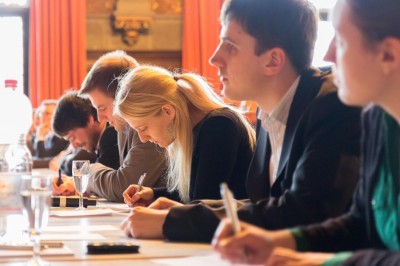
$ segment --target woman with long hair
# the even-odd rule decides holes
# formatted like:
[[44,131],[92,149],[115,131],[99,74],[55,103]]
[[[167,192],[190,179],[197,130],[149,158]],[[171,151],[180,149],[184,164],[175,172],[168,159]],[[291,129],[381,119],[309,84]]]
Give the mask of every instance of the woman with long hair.
[[246,172],[250,161],[255,143],[255,134],[251,125],[237,109],[223,102],[214,92],[208,83],[201,77],[195,74],[188,73],[178,74],[159,67],[151,66],[140,66],[130,71],[121,79],[114,105],[114,112],[125,120],[131,127],[137,131],[142,142],[150,141],[166,149],[169,166],[166,175],[167,187],[162,189],[141,188],[137,185],[131,185],[124,193],[125,201],[130,204],[137,203],[146,205],[158,197],[163,196],[185,203],[197,199],[220,199],[220,182],[226,182],[238,199],[247,198],[245,187]]

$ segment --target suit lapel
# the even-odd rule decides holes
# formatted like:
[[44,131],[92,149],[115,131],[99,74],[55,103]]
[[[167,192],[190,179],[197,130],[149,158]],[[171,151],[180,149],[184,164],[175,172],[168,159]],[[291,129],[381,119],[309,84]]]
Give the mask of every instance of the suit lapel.
[[309,105],[312,100],[316,97],[323,82],[323,78],[315,78],[320,75],[314,70],[311,69],[302,74],[301,78],[290,108],[286,127],[282,149],[278,168],[277,173],[277,178],[273,184],[281,184],[280,180],[283,179],[285,169],[290,155],[294,137],[298,123],[305,110]]
[[269,196],[269,190],[270,186],[269,181],[269,163],[271,154],[271,150],[267,132],[260,126],[260,122],[258,120],[257,129],[257,142],[252,161],[249,169],[246,186],[248,190],[248,194],[253,202],[255,202],[261,199]]

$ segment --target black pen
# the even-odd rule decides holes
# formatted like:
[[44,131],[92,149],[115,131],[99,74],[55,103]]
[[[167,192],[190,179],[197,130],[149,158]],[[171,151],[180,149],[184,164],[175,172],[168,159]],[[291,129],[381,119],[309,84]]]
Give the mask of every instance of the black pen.
[[58,172],[58,179],[56,184],[58,185],[56,186],[59,186],[63,183],[62,178],[61,169],[59,169]]

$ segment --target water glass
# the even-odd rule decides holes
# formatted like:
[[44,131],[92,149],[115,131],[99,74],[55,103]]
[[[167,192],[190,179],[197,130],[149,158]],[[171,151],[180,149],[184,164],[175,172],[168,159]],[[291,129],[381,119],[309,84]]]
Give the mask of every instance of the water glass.
[[86,190],[88,185],[89,179],[89,175],[90,161],[88,160],[73,160],[72,169],[73,178],[74,182],[75,190],[78,192],[79,196],[79,207],[75,210],[86,210],[83,206],[83,194]]
[[28,223],[28,229],[31,239],[33,242],[33,256],[29,264],[30,265],[48,265],[40,257],[40,232],[48,224],[49,211],[51,204],[51,196],[52,192],[51,187],[52,175],[33,175],[31,176],[23,176],[21,180],[21,187],[20,194],[22,198],[23,210],[23,214]]

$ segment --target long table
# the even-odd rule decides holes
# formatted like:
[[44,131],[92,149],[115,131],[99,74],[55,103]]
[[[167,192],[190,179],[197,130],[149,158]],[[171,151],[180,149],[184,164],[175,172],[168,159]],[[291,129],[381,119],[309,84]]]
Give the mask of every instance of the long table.
[[[97,234],[105,239],[99,240],[92,240],[83,238],[79,238],[70,240],[66,239],[55,239],[62,240],[67,249],[73,252],[68,255],[43,256],[44,260],[50,262],[50,265],[93,265],[97,266],[110,265],[141,265],[145,266],[162,265],[191,265],[189,266],[204,265],[210,266],[217,265],[229,265],[225,262],[220,260],[209,244],[195,243],[174,243],[162,240],[140,240],[126,237],[123,232],[119,229],[121,221],[129,214],[126,212],[114,212],[110,215],[103,216],[65,217],[50,216],[49,219],[48,229],[52,229],[52,232],[45,231],[43,235],[49,234],[82,235],[90,235]],[[100,255],[91,255],[87,254],[87,243],[96,241],[99,242],[133,242],[140,246],[139,253],[126,254]],[[30,258],[29,256],[22,257],[18,256],[0,257],[0,265],[6,265],[10,266],[25,265]],[[49,174],[56,175],[56,173],[48,169],[34,169],[33,173]],[[106,204],[98,203],[98,208],[106,208]],[[163,263],[159,260],[166,259],[167,263]],[[51,208],[56,211],[63,209],[57,208]]]
[[[64,245],[73,251],[73,255],[42,256],[53,265],[94,265],[98,266],[105,265],[112,265],[113,261],[119,265],[132,265],[133,262],[136,265],[167,265],[154,262],[154,259],[171,258],[186,258],[196,256],[208,256],[214,254],[211,245],[198,243],[173,243],[161,240],[138,240],[126,237],[119,228],[120,223],[127,213],[114,213],[111,215],[103,216],[81,217],[57,217],[51,216],[49,219],[49,228],[61,228],[65,228],[65,232],[50,232],[56,234],[64,233],[67,234],[98,234],[105,238],[97,242],[118,241],[122,242],[131,241],[140,246],[139,253],[127,254],[99,255],[88,255],[86,245],[94,240],[63,240]],[[0,258],[0,265],[23,265],[31,257],[10,257],[8,258]],[[217,260],[218,261],[206,266],[225,264]],[[70,231],[74,227],[79,227],[79,231]],[[104,226],[109,229],[103,231]],[[44,235],[50,233],[45,231]],[[114,227],[110,231],[110,226]],[[100,231],[95,231],[97,227]]]

